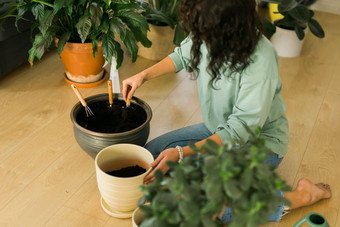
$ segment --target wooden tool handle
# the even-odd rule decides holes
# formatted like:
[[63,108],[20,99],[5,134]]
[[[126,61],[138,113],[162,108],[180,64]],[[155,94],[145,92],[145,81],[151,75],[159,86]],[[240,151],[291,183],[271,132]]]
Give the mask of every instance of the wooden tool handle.
[[108,88],[109,100],[109,104],[112,105],[113,103],[113,95],[112,91],[113,93],[112,88],[112,80],[108,80]]
[[[129,107],[130,105],[130,98],[127,97],[126,99],[126,106]],[[131,88],[132,87],[128,86],[126,96],[128,96],[129,92],[130,92]]]
[[84,107],[88,105],[87,104],[81,95],[77,88],[74,84],[71,84],[71,86],[74,92],[78,98],[81,103]]

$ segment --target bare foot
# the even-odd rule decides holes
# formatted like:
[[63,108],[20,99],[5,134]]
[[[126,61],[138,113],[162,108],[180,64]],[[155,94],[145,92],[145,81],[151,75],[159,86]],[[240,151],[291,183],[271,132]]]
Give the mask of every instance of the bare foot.
[[311,205],[323,199],[330,198],[331,196],[331,190],[329,185],[328,184],[320,183],[314,184],[310,181],[306,179],[300,179],[298,183],[297,188],[291,193],[296,193],[297,196],[298,194],[299,199],[295,200],[292,205],[291,209],[297,208],[299,207]]

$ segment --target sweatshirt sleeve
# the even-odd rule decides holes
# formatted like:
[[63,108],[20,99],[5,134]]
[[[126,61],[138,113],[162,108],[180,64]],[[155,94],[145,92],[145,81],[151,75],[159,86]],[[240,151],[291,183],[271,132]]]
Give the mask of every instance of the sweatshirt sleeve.
[[187,38],[183,40],[179,47],[177,47],[173,50],[175,51],[169,55],[172,60],[174,63],[176,68],[176,72],[178,72],[183,69],[187,70],[185,71],[190,71],[189,63],[190,61],[190,52],[192,44],[192,42],[188,35],[188,37]]

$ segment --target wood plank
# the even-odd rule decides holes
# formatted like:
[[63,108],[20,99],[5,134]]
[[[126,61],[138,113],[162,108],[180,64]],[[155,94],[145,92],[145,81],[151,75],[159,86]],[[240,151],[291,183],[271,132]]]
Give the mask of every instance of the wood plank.
[[[110,217],[109,215],[105,213],[100,204],[100,198],[101,198],[99,190],[97,184],[95,172],[72,196],[65,204],[64,206],[72,209],[87,215],[95,217],[104,221],[107,222]],[[93,163],[93,169],[94,167],[94,161]]]
[[[1,216],[0,225],[11,226],[11,225],[32,226],[41,226],[62,207],[62,206],[94,173],[93,159],[83,152],[79,153],[79,149],[77,144],[74,144],[73,146],[66,150],[64,154],[59,158],[44,171],[23,190],[7,203],[5,207],[0,210]],[[41,161],[43,163],[43,156]]]
[[65,207],[62,207],[48,222],[43,225],[46,226],[65,226],[63,227],[70,226],[88,226],[86,227],[105,226],[105,222],[95,217],[85,214],[73,209]]
[[290,133],[290,141],[288,147],[288,153],[278,169],[279,174],[291,184],[292,184],[305,151],[316,119],[320,110],[323,100],[330,85],[334,70],[338,62],[338,52],[333,50],[339,49],[339,34],[334,32],[334,22],[330,22],[324,18],[330,14],[321,13],[317,13],[316,16],[324,26],[326,34],[331,34],[320,40],[313,36],[310,32],[306,35],[306,39],[303,48],[302,56],[295,58],[280,58],[279,65],[280,75],[283,82],[283,98],[287,105],[287,116],[289,121]]

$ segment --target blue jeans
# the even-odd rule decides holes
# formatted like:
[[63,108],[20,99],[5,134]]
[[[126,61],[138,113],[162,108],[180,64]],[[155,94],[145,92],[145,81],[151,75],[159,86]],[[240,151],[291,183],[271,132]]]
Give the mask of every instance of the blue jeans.
[[[162,151],[168,148],[172,148],[178,146],[176,145],[183,146],[187,146],[190,141],[195,143],[213,135],[209,130],[204,124],[205,123],[201,123],[175,130],[160,136],[152,140],[145,145],[145,148],[150,151],[155,159],[157,158]],[[279,158],[277,154],[274,153],[266,158],[266,162],[271,166],[278,166],[282,160],[282,158]]]
[[[151,152],[155,159],[157,158],[162,151],[168,148],[172,148],[178,146],[176,145],[183,146],[187,146],[190,141],[195,143],[204,139],[211,136],[212,134],[204,124],[205,123],[201,123],[175,130],[160,136],[152,140],[145,145],[145,148]],[[266,162],[272,167],[277,166],[281,163],[282,159],[283,158],[279,158],[277,154],[273,153],[266,158]],[[275,213],[269,215],[269,221],[280,221],[282,214],[284,206],[280,205]],[[222,217],[221,220],[225,223],[232,221],[232,216],[231,209],[227,208]],[[278,194],[283,196],[283,193],[279,191]]]

